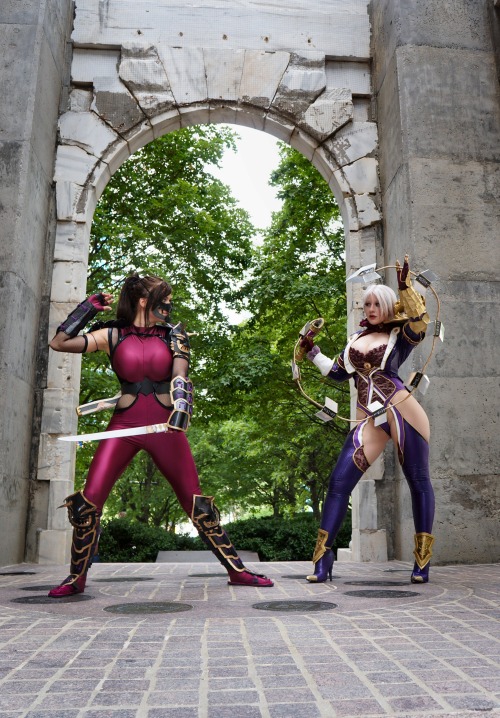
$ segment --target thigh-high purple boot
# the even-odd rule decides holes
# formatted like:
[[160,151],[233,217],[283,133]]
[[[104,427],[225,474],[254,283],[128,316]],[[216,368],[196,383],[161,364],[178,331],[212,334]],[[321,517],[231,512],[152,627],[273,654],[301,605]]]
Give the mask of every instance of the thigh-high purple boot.
[[332,545],[345,517],[347,512],[350,495],[363,474],[368,469],[369,465],[360,442],[360,431],[357,429],[350,432],[342,449],[330,478],[327,493],[325,499],[317,541],[313,557],[314,569],[314,574],[306,577],[309,582],[325,582],[328,576],[332,581],[332,568],[334,561]]
[[430,560],[432,555],[432,546],[435,538],[431,535],[433,523],[435,504],[434,493],[430,479],[429,468],[429,446],[425,440],[408,422],[404,420],[404,443],[399,455],[403,472],[408,482],[411,494],[413,515],[415,530],[415,563],[411,578],[411,583],[427,583],[429,579]]

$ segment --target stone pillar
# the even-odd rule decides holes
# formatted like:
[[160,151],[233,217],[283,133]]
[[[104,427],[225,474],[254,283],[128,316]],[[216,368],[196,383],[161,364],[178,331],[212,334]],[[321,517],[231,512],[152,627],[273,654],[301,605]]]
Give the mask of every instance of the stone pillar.
[[0,7],[0,34],[3,60],[0,69],[0,83],[3,89],[0,110],[0,301],[0,413],[2,419],[2,433],[0,442],[0,566],[23,562],[26,557],[26,535],[39,518],[36,511],[29,513],[35,493],[43,516],[43,506],[47,499],[44,487],[38,485],[31,470],[37,447],[31,436],[37,436],[41,410],[37,388],[43,382],[46,362],[48,299],[50,288],[55,220],[53,188],[53,174],[58,110],[67,67],[68,40],[72,21],[72,3],[55,0],[33,0],[21,3],[5,0]]
[[[499,379],[498,374],[499,336],[497,329],[499,271],[498,230],[500,215],[500,92],[488,18],[491,0],[445,2],[434,0],[409,3],[404,0],[373,0],[371,7],[373,54],[373,89],[378,114],[385,259],[388,264],[408,251],[419,269],[430,268],[441,277],[437,284],[446,336],[427,371],[432,384],[422,403],[431,421],[431,472],[436,493],[435,558],[437,562],[497,562],[500,543],[499,527],[498,432]],[[413,527],[408,488],[400,475],[384,491],[385,524],[397,527],[392,557],[411,561]]]

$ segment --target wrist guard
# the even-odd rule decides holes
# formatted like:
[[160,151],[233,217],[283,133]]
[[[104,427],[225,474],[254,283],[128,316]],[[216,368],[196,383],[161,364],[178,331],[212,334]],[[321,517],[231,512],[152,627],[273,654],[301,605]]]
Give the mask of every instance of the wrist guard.
[[[56,333],[63,332],[69,336],[74,337],[95,317],[99,310],[89,298],[80,303],[57,328]],[[98,297],[103,303],[103,299],[102,295],[92,295]]]
[[184,377],[180,376],[175,376],[171,382],[171,388],[170,395],[173,408],[166,425],[171,429],[185,432],[188,430],[193,410],[193,386],[191,381]]
[[[399,264],[397,263],[398,268],[399,292],[399,299],[394,308],[394,319],[408,319],[411,329],[417,334],[426,331],[430,319],[426,309],[425,300],[423,296],[415,290],[412,284],[409,271],[402,276],[399,269]],[[407,266],[407,261],[405,257],[405,269]]]
[[173,353],[173,358],[184,358],[189,364],[190,356],[190,347],[189,338],[182,324],[179,323],[171,329],[170,338],[170,347]]

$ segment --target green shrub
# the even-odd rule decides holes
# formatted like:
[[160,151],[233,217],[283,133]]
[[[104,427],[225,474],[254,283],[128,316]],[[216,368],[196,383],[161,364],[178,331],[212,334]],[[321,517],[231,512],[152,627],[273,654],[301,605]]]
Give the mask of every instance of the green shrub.
[[[262,517],[242,520],[226,524],[225,528],[237,550],[257,552],[261,561],[309,561],[312,556],[318,532],[318,522],[308,513],[289,518]],[[156,562],[158,551],[206,550],[205,544],[198,538],[168,532],[161,528],[153,527],[123,518],[103,521],[99,549],[99,559],[105,562]],[[351,517],[349,512],[334,543],[334,549],[348,546],[351,535]]]
[[[319,526],[317,521],[312,514],[308,513],[289,518],[262,517],[238,521],[225,525],[226,530],[237,549],[257,552],[261,561],[307,561],[311,559],[316,541]],[[342,526],[334,543],[334,549],[342,547],[348,547],[351,536],[351,520],[350,511]]]
[[194,539],[186,535],[179,535],[168,532],[161,528],[151,526],[124,518],[117,518],[102,522],[102,531],[99,542],[99,560],[106,562],[155,562],[159,551],[168,551],[193,550]]

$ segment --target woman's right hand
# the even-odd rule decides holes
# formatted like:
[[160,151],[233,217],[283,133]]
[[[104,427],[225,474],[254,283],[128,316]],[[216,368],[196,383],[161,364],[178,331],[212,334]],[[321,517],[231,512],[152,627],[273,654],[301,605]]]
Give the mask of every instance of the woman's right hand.
[[307,353],[313,349],[314,345],[314,343],[312,339],[306,335],[306,336],[302,337],[302,338],[299,343],[300,347],[306,351],[303,353]]
[[104,293],[100,293],[94,294],[88,297],[87,300],[98,311],[111,311],[112,309],[111,304],[113,300],[113,295],[109,293]]

